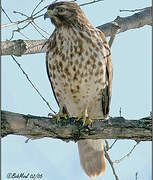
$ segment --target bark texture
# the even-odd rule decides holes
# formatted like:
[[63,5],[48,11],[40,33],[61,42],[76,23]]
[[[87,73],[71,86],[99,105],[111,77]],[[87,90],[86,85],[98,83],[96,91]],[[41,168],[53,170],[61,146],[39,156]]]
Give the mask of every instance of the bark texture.
[[41,117],[29,115],[25,115],[6,111],[1,111],[1,125],[2,133],[1,131],[2,138],[10,134],[15,135],[20,135],[33,138],[47,137],[56,138],[66,141],[77,141],[81,139],[129,139],[139,141],[151,141],[152,137],[152,122],[150,117],[143,118],[139,120],[127,120],[122,117],[114,117],[107,120],[100,120],[94,121],[93,125],[91,126],[86,125],[82,127],[82,122],[78,121],[74,118],[70,118],[66,120],[62,119],[60,122],[56,123],[56,119],[49,118],[45,117]]

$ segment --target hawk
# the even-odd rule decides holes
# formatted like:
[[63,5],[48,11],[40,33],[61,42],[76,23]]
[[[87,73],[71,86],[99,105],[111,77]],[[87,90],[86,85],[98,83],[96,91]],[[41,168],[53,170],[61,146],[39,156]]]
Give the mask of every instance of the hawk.
[[[46,62],[48,76],[57,102],[60,108],[59,112],[56,116],[58,121],[63,116],[66,110],[70,117],[77,117],[82,120],[84,125],[88,121],[89,124],[93,120],[105,118],[109,115],[112,86],[112,63],[110,49],[103,32],[96,28],[89,22],[81,8],[75,2],[55,2],[48,6],[47,12],[45,13],[44,18],[50,18],[52,23],[55,25],[55,30],[47,41]],[[86,174],[90,177],[95,177],[100,175],[105,172],[106,165],[105,165],[103,140],[89,140],[79,140],[78,145],[81,164]]]

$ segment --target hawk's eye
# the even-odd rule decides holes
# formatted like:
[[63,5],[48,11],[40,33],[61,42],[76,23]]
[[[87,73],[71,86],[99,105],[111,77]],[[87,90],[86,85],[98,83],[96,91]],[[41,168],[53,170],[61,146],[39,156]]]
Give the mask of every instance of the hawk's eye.
[[63,8],[58,8],[58,12],[61,13],[65,11],[65,9]]

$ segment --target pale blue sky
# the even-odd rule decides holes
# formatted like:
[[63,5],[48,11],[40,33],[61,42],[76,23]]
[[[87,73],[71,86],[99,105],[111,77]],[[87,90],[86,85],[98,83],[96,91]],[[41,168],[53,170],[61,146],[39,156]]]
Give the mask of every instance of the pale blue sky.
[[[139,29],[130,30],[117,35],[111,50],[114,69],[113,87],[112,102],[110,116],[119,116],[119,108],[122,107],[122,115],[128,119],[139,119],[143,117],[148,116],[151,110],[151,98],[152,94],[151,87],[151,26],[146,26]],[[26,138],[21,136],[16,136],[10,135],[2,139],[2,180],[5,180],[8,172],[15,172],[43,173],[43,180],[86,180],[90,179],[84,173],[80,165],[78,153],[77,144],[72,142],[68,143],[53,139],[45,138],[25,143]],[[31,86],[17,66],[12,60],[10,56],[4,56],[2,60],[2,109],[5,110],[19,113],[36,115],[41,116],[46,116],[50,111],[44,102],[40,98]],[[146,7],[151,5],[151,1],[135,1],[131,0],[127,1],[118,0],[114,1],[110,0],[103,0],[105,1],[82,7],[87,17],[93,25],[97,26],[114,20],[118,16],[128,16],[133,14],[131,13],[119,12],[120,9],[136,9]],[[115,165],[117,173],[121,180],[134,180],[136,171],[138,174],[138,180],[151,180],[151,142],[141,142],[130,157],[120,163]],[[37,55],[28,55],[16,58],[17,59],[38,89],[50,103],[53,108],[58,111],[57,105],[52,93],[46,72],[45,59],[45,54],[39,54]],[[29,14],[39,1],[33,0],[14,0],[12,1],[6,0],[2,2],[2,6],[7,12],[13,22],[24,18],[13,13],[14,10]],[[135,141],[119,140],[110,152],[111,159],[118,159],[130,151],[135,143]],[[44,29],[51,33],[55,27],[48,20],[44,21],[42,16],[37,22]],[[42,37],[30,26],[23,31],[30,39],[42,39]],[[109,164],[107,161],[107,168],[105,174],[95,180],[115,180]],[[17,28],[15,26],[2,29],[2,40],[8,40],[11,36],[11,31]],[[2,12],[2,24],[10,23]],[[46,0],[42,4],[41,8],[51,3],[53,1]],[[20,35],[16,33],[13,39],[26,39]],[[77,1],[81,3],[88,1]]]

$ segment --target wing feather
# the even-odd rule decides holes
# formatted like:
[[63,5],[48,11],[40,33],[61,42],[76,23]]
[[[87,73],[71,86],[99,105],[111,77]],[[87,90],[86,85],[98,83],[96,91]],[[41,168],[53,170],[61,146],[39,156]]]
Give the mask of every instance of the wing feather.
[[[56,96],[53,85],[52,86],[52,81],[50,76],[49,73],[49,72],[48,57],[49,59],[48,55],[49,57],[49,51],[50,51],[56,46],[55,35],[55,31],[54,31],[46,43],[47,43],[47,47],[46,58],[46,65],[47,73],[51,86],[53,93],[53,94],[58,105],[60,107],[59,103]],[[54,37],[53,39],[51,38]]]
[[59,107],[60,107],[59,103],[55,94],[54,87],[53,89],[52,81],[49,74],[48,63],[48,55],[46,53],[46,66],[48,78],[50,82],[53,93],[55,99]]
[[109,113],[110,109],[111,98],[112,92],[112,86],[113,70],[112,59],[110,51],[110,48],[105,36],[103,32],[99,30],[98,31],[103,42],[103,44],[106,50],[106,55],[107,53],[106,58],[107,58],[106,71],[106,77],[108,82],[102,94],[102,109],[105,117],[107,117]]

